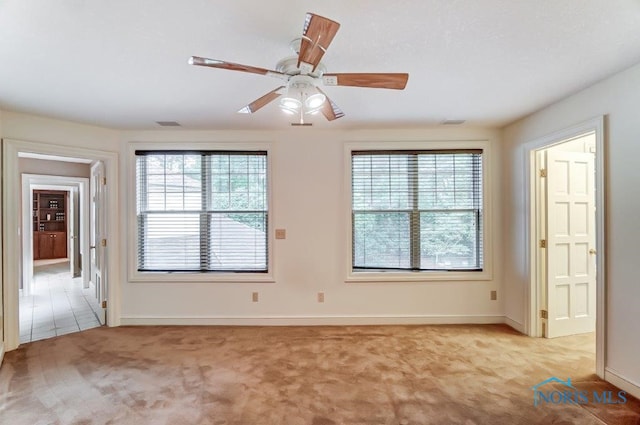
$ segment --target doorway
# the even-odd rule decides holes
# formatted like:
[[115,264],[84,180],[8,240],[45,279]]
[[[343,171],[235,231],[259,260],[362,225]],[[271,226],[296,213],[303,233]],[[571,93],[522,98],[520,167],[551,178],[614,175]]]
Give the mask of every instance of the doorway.
[[595,224],[596,220],[595,197],[595,132],[589,133],[536,150],[536,215],[538,247],[537,251],[538,265],[537,279],[541,314],[537,332],[543,337],[550,338],[595,332],[596,312],[596,243]]
[[530,290],[528,296],[528,316],[527,331],[530,336],[551,338],[587,333],[595,333],[596,375],[604,377],[604,338],[605,334],[604,295],[605,281],[604,270],[604,196],[603,119],[595,119],[531,143],[527,152],[529,159],[527,174],[529,185],[529,224]]
[[[105,175],[117,186],[118,176],[117,168],[118,162],[118,153],[78,147],[6,139],[2,139],[2,184],[3,200],[2,229],[17,229],[17,231],[3,231],[2,236],[2,256],[3,274],[2,284],[4,320],[4,350],[9,351],[17,348],[20,344],[19,283],[23,281],[25,273],[29,273],[30,268],[26,266],[24,255],[32,255],[32,251],[24,249],[23,245],[31,245],[31,238],[25,239],[23,226],[25,209],[27,216],[26,221],[31,223],[31,204],[23,205],[21,178],[22,171],[19,164],[21,158],[26,157],[55,162],[67,163],[58,173],[47,169],[49,175],[64,176],[73,162],[96,163],[104,164]],[[118,207],[118,198],[115,192],[103,190],[105,197],[100,204],[105,216],[104,235],[110,234],[109,242],[118,247],[119,241],[117,215]],[[102,284],[105,289],[102,293],[106,299],[101,300],[102,317],[106,319],[106,325],[119,326],[119,303],[113,300],[118,299],[119,288],[112,289],[103,277]],[[112,276],[117,275],[118,263],[105,253],[104,276],[108,273]],[[90,258],[88,242],[82,260]],[[88,217],[89,204],[85,203],[87,210]],[[87,262],[85,270],[91,268]],[[110,310],[104,311],[108,303]],[[108,249],[105,241],[104,250]],[[102,184],[106,186],[106,178]]]
[[101,325],[99,302],[92,297],[89,282],[89,206],[89,159],[77,164],[58,160],[48,160],[43,157],[36,159],[20,156],[20,170],[35,170],[64,171],[77,177],[22,173],[22,259],[23,269],[19,300],[19,320],[20,344],[80,331]]
[[[82,287],[89,288],[89,275],[85,272],[89,267],[87,252],[89,248],[89,217],[88,213],[89,191],[89,163],[86,167],[87,177],[75,177],[22,173],[22,282],[20,288],[25,294],[29,294],[31,288],[29,284],[33,280],[34,260],[64,258],[68,259],[69,269],[72,277],[82,277]],[[20,157],[20,168],[28,170],[33,167],[34,163]],[[39,160],[35,165],[41,167],[55,167],[55,165],[47,165],[47,161]],[[50,164],[65,164],[60,161],[49,161]]]

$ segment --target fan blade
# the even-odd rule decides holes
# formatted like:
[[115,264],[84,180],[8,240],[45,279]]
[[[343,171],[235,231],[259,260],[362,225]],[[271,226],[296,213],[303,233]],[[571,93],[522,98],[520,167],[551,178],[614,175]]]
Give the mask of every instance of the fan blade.
[[343,117],[345,115],[343,111],[339,108],[339,106],[332,101],[323,91],[318,88],[316,89],[324,95],[326,99],[322,107],[321,111],[322,113],[328,121],[332,121],[339,118]]
[[395,89],[400,90],[404,89],[407,83],[409,75],[406,73],[339,73],[327,74],[325,73],[322,78],[325,86],[352,86],[357,87],[380,88]]
[[253,113],[279,97],[282,93],[278,92],[285,88],[285,86],[281,86],[268,93],[252,102],[239,110],[238,113]]
[[311,13],[307,13],[304,26],[303,31],[297,65],[305,73],[309,73],[314,71],[332,41],[340,26],[340,24],[327,18],[317,15]]
[[191,56],[188,63],[192,65],[203,66],[230,70],[235,71],[239,71],[257,74],[270,76],[278,78],[287,79],[286,75],[280,72],[257,67],[256,67],[218,60],[205,58],[196,56]]

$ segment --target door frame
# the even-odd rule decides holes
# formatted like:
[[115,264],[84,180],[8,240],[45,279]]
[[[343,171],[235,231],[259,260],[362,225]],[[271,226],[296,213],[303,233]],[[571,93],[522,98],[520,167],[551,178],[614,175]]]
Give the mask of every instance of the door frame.
[[[3,282],[18,282],[21,278],[22,251],[21,246],[22,239],[20,206],[21,184],[19,170],[19,153],[31,153],[103,161],[109,182],[114,189],[107,192],[107,229],[109,236],[109,244],[114,247],[120,246],[119,222],[118,177],[118,153],[56,144],[6,139],[2,139],[2,203],[4,207],[2,213],[2,244]],[[2,284],[4,321],[4,347],[7,352],[19,347],[19,316],[18,311],[19,293],[17,284]],[[109,287],[108,295],[107,326],[120,326],[120,287],[114,278]],[[119,256],[109,256],[107,269],[110,276],[119,276]]]
[[[107,238],[107,233],[105,229],[106,220],[105,211],[102,206],[107,199],[105,195],[107,186],[105,185],[106,177],[106,169],[103,161],[95,161],[91,164],[90,171],[90,198],[89,206],[91,219],[89,233],[90,242],[89,259],[89,271],[90,279],[94,287],[94,297],[97,302],[95,312],[99,319],[100,323],[104,324],[105,320],[105,308],[101,302],[107,299],[104,294],[108,294],[108,271],[106,267],[108,251],[106,245],[102,245],[102,241]],[[96,208],[96,203],[101,208]]]
[[536,200],[538,188],[538,171],[536,165],[537,152],[550,147],[591,132],[595,133],[596,145],[595,165],[596,215],[596,271],[596,374],[604,380],[606,347],[606,258],[607,254],[605,234],[606,212],[605,203],[606,177],[605,158],[606,154],[605,145],[605,116],[599,116],[540,138],[526,144],[524,148],[525,160],[525,209],[527,213],[525,219],[526,227],[528,283],[525,293],[525,321],[524,325],[525,333],[533,337],[541,337],[541,321],[539,313],[544,301],[540,298],[540,285],[541,259],[539,254],[538,241],[539,227]]
[[[88,288],[89,278],[88,263],[89,239],[89,221],[88,208],[89,194],[88,189],[89,179],[82,177],[72,177],[48,175],[22,174],[22,257],[23,271],[22,276],[23,290],[31,283],[33,276],[33,223],[31,219],[32,191],[41,189],[66,190],[72,197],[72,191],[77,188],[80,193],[81,204],[79,217],[81,229],[80,251],[82,255],[82,279],[84,288]],[[74,224],[69,220],[67,232]]]

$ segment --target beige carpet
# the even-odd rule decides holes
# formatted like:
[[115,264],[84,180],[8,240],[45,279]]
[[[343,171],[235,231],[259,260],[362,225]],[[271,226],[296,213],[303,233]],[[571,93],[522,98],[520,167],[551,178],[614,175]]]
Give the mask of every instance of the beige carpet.
[[594,376],[594,335],[585,335],[552,340],[527,338],[502,325],[450,326],[292,327],[139,327],[101,328],[32,343],[7,354],[0,370],[0,424],[30,424],[275,424],[298,425],[373,424],[388,425],[451,424],[640,424],[640,402],[630,397],[626,404],[549,404],[534,406],[532,386],[552,376],[565,380],[570,377],[576,389],[591,391],[618,391]]

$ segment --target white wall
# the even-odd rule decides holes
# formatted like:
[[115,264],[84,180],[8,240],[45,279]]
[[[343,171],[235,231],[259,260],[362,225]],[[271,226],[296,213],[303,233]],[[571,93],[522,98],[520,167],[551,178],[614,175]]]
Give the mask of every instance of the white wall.
[[48,143],[89,148],[110,151],[116,151],[119,147],[119,132],[110,129],[31,115],[22,113],[3,111],[1,116],[2,122],[0,135],[4,138],[24,141]]
[[21,173],[31,174],[59,176],[76,177],[90,177],[90,165],[88,164],[67,162],[61,161],[45,160],[30,158],[19,158],[19,168]]
[[[417,129],[338,131],[290,128],[273,132],[247,131],[189,131],[177,130],[134,132],[123,132],[5,111],[2,117],[2,136],[9,139],[48,143],[119,152],[120,186],[118,190],[121,210],[112,212],[118,215],[121,245],[109,250],[119,263],[119,272],[111,276],[110,284],[119,286],[122,323],[225,323],[234,324],[257,323],[273,324],[332,323],[406,323],[503,322],[504,302],[501,274],[502,255],[500,225],[499,154],[498,149],[492,149],[492,165],[487,186],[493,192],[492,203],[493,279],[482,281],[345,283],[347,265],[350,260],[345,232],[348,227],[348,202],[344,194],[344,143],[348,141],[410,141],[487,140],[494,146],[499,144],[499,132],[494,130],[444,127]],[[128,144],[133,141],[154,142],[161,149],[164,142],[272,142],[273,227],[287,229],[287,239],[275,241],[272,251],[274,258],[274,283],[181,282],[178,274],[173,282],[128,282],[127,266],[136,259],[128,257],[127,234],[131,231],[129,195],[134,188],[134,170],[130,167],[131,157]],[[255,290],[261,295],[258,303],[251,303],[251,294]],[[325,302],[321,304],[316,301],[319,290],[325,293]],[[490,301],[490,290],[498,290],[498,301]]]
[[637,114],[640,109],[640,64],[536,113],[505,128],[503,132],[503,150],[504,241],[504,278],[506,293],[505,314],[516,323],[524,323],[525,308],[524,303],[526,286],[528,281],[525,252],[526,219],[525,200],[525,145],[529,142],[597,116],[606,115],[605,141],[606,169],[606,253],[607,308],[606,319],[607,333],[606,370],[638,388],[640,384],[640,342],[638,304],[640,297],[637,263],[640,234],[637,218],[640,214],[640,190],[637,183],[640,178],[640,169],[637,165],[637,159],[640,155],[640,121]]
[[[281,324],[315,323],[382,323],[469,322],[484,321],[499,322],[503,320],[502,290],[499,266],[492,281],[388,283],[345,283],[347,265],[350,260],[346,233],[349,206],[344,194],[344,142],[349,141],[394,141],[488,140],[494,144],[499,142],[497,131],[465,129],[438,129],[369,131],[327,131],[304,128],[277,132],[205,132],[171,131],[128,132],[122,134],[123,142],[156,142],[159,149],[163,142],[271,142],[273,149],[271,156],[273,197],[271,211],[274,227],[286,229],[287,239],[275,241],[272,251],[274,258],[275,283],[181,282],[178,274],[173,282],[129,282],[123,267],[122,308],[123,323],[268,323]],[[121,181],[128,184],[121,192],[122,218],[131,214],[127,193],[134,188],[134,169],[122,167]],[[498,177],[492,169],[493,179],[487,186],[494,188],[494,222],[499,222]],[[494,226],[494,261],[500,260],[500,239],[498,226]],[[498,290],[499,301],[490,301],[490,290]],[[250,294],[259,291],[260,301],[253,304]],[[134,261],[123,248],[121,261]],[[325,293],[325,303],[316,302],[320,291]]]
[[568,152],[591,153],[595,154],[596,144],[596,138],[595,134],[589,134],[584,136],[583,136],[548,148],[548,151],[557,152]]

